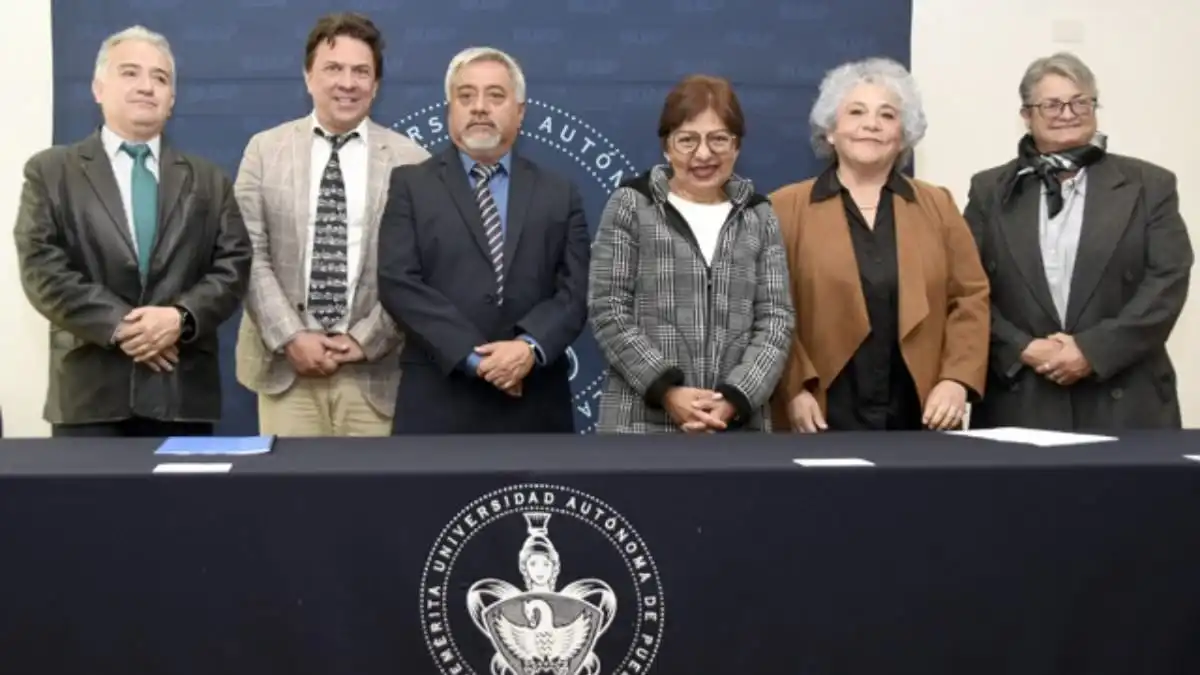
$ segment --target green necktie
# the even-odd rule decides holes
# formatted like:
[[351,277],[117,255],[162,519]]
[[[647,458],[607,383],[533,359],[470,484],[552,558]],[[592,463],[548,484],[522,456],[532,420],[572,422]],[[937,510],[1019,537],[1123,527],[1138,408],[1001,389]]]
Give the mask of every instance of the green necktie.
[[151,150],[148,144],[134,144],[122,143],[121,149],[132,157],[134,161],[131,178],[131,198],[134,229],[139,269],[143,277],[147,275],[157,227],[157,196],[158,184],[156,178],[147,166],[147,160],[150,156]]

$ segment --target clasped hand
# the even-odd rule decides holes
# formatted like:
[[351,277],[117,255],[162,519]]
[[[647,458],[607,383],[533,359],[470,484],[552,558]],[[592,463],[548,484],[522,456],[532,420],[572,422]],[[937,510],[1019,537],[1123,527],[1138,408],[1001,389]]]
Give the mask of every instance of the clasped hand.
[[535,358],[530,344],[523,340],[518,339],[488,343],[475,348],[475,353],[482,357],[476,371],[477,375],[510,396],[519,397],[523,394],[523,381],[535,364]]
[[664,408],[673,421],[686,433],[712,433],[716,431],[725,430],[735,414],[735,408],[718,392],[712,390],[690,387],[672,387],[664,397]]
[[346,334],[328,335],[316,332],[304,332],[292,339],[285,348],[285,354],[298,374],[309,376],[330,376],[343,364],[366,360],[360,344],[352,337]]
[[114,336],[115,343],[137,363],[142,363],[156,372],[172,372],[179,356],[177,344],[182,329],[180,312],[175,307],[157,307],[150,306],[135,308],[123,317]]
[[1093,373],[1090,364],[1079,348],[1073,336],[1062,333],[1056,333],[1045,338],[1033,340],[1022,353],[1022,361],[1047,379],[1062,386],[1069,386]]

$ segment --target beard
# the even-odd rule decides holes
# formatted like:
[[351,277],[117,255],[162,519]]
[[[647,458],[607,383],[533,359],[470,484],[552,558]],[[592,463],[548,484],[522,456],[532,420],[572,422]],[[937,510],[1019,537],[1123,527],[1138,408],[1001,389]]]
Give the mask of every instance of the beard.
[[485,151],[494,149],[500,145],[502,140],[501,134],[497,131],[493,129],[489,129],[486,133],[480,133],[477,131],[473,130],[463,136],[463,143],[466,148],[470,150]]

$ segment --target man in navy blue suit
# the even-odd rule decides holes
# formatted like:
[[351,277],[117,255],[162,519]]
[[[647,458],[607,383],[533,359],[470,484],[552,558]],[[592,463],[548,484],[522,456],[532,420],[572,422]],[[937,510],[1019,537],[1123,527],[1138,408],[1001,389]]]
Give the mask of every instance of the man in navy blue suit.
[[512,152],[525,112],[526,83],[518,64],[508,55],[492,48],[470,48],[453,58],[445,78],[451,147],[421,164],[394,169],[379,237],[379,293],[382,306],[405,332],[406,343],[401,356],[402,372],[393,425],[393,434],[482,433],[573,433],[573,417],[566,350],[584,329],[590,244],[580,193],[569,181]]

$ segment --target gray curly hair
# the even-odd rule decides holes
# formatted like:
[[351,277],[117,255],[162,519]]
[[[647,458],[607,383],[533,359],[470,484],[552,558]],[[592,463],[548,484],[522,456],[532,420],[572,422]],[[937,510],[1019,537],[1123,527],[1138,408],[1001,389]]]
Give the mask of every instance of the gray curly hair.
[[896,95],[900,102],[902,129],[902,151],[897,164],[902,166],[911,158],[912,150],[924,136],[927,129],[927,122],[918,88],[914,78],[903,65],[891,59],[883,58],[870,58],[864,60],[846,63],[828,72],[821,83],[818,96],[810,113],[811,143],[816,155],[824,160],[834,155],[834,149],[826,138],[836,125],[838,110],[844,100],[857,85],[869,83],[885,87]]

